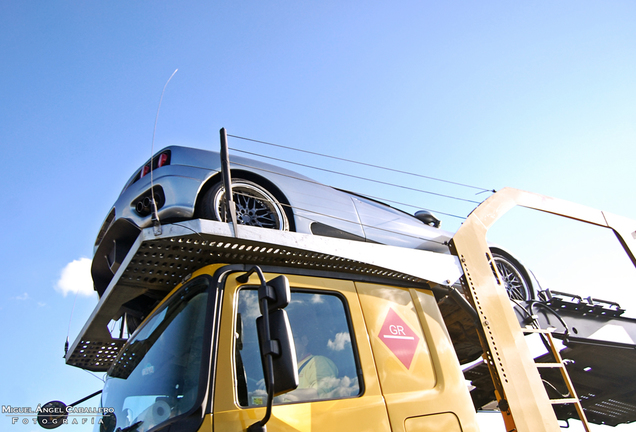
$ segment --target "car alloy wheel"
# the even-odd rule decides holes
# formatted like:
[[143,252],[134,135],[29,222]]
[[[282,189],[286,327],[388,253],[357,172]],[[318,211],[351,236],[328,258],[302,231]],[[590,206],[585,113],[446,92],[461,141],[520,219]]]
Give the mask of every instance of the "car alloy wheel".
[[516,263],[511,259],[499,253],[492,253],[494,263],[501,278],[510,299],[525,301],[531,299],[531,290],[529,280],[522,274],[523,270],[519,268],[519,264]]
[[[280,230],[289,230],[289,223],[283,207],[277,199],[268,191],[256,183],[241,179],[236,179],[232,181],[232,194],[236,209],[237,222],[240,224]],[[225,188],[221,183],[211,190],[208,196],[213,218],[220,221],[228,221],[227,206]]]

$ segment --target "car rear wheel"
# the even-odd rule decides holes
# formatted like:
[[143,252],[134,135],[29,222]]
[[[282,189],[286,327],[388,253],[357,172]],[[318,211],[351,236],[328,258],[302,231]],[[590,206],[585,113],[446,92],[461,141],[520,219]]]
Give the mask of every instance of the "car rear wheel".
[[[282,205],[268,190],[253,182],[235,177],[232,182],[232,195],[236,206],[237,220],[239,224],[286,231],[289,230],[289,221]],[[223,184],[219,183],[205,193],[201,205],[200,217],[224,222],[229,220],[225,188]]]
[[524,301],[531,300],[533,296],[530,279],[526,271],[520,263],[504,252],[492,250],[492,254],[495,266],[502,279],[509,297],[514,300],[519,300]]

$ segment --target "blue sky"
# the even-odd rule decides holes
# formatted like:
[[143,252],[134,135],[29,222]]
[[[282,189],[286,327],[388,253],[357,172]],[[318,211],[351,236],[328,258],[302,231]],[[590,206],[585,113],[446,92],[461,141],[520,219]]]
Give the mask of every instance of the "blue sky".
[[[495,189],[510,186],[576,202],[636,219],[636,203],[633,198],[636,146],[636,5],[628,1],[598,2],[458,2],[406,1],[402,2],[166,1],[109,2],[105,1],[0,1],[0,174],[2,266],[3,289],[0,299],[1,340],[6,352],[0,360],[0,403],[26,407],[57,398],[70,403],[100,388],[100,379],[63,364],[63,345],[69,331],[72,342],[96,303],[96,297],[65,295],[56,289],[64,268],[73,261],[92,257],[92,244],[102,222],[126,180],[149,156],[156,110],[165,81],[178,68],[165,93],[157,127],[155,150],[172,143],[217,150],[219,128],[226,127],[229,133]],[[495,241],[512,245],[533,267],[573,275],[566,244],[602,258],[609,256],[604,246],[596,246],[596,232],[546,248],[544,243],[565,233],[557,222],[531,222],[521,213],[521,225],[504,225]],[[401,192],[391,192],[398,200],[464,216],[471,210],[461,203]],[[627,269],[633,280],[602,278],[625,305],[635,310],[633,269]],[[356,191],[366,187],[349,179],[302,171],[322,181]],[[487,196],[434,183],[416,186],[481,200]],[[258,151],[281,157],[281,150],[258,147]],[[455,230],[460,221],[450,218],[442,226]],[[252,144],[232,140],[231,144],[254,150]],[[15,430],[37,430],[36,426],[14,426]]]

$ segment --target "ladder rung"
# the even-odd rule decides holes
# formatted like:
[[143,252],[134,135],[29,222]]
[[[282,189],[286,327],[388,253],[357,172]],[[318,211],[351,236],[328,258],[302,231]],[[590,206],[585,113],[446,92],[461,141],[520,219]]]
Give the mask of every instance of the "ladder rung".
[[555,363],[535,363],[535,367],[540,368],[557,368],[561,369],[561,374],[571,396],[573,397],[557,399],[550,399],[551,405],[568,404],[573,404],[576,408],[577,413],[583,425],[586,432],[590,432],[590,430],[584,410],[574,388],[566,367],[554,342],[552,332],[541,329],[523,329],[528,333],[541,333],[545,334],[550,346],[549,349],[553,355],[556,361]]
[[551,404],[555,405],[556,404],[576,404],[580,403],[579,399],[575,398],[565,398],[561,399],[552,399],[550,400]]
[[565,365],[562,363],[535,363],[538,368],[563,368]]
[[532,328],[521,328],[522,332],[527,333],[532,333],[547,334],[551,334],[553,333],[555,329],[544,329],[538,328],[540,329]]

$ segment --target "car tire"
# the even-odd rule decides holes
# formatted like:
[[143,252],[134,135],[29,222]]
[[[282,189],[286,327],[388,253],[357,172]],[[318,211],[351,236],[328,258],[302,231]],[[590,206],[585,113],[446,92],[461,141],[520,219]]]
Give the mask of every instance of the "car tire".
[[526,270],[518,261],[508,254],[500,250],[492,249],[491,251],[495,267],[500,275],[505,286],[509,298],[515,300],[528,301],[533,299],[533,292],[531,280]]
[[[233,199],[236,205],[237,221],[240,224],[285,231],[289,231],[289,221],[283,206],[272,193],[258,184],[241,178],[233,178],[232,184]],[[204,194],[201,202],[198,217],[225,222],[229,220],[227,209],[227,202],[225,194],[225,188],[222,183],[218,183]]]

